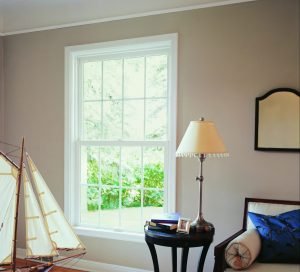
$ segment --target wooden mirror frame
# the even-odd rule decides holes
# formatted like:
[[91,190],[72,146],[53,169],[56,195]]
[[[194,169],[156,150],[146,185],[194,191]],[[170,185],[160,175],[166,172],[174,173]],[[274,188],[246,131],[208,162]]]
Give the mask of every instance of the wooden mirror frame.
[[[272,144],[268,145],[264,145],[264,146],[259,143],[259,133],[260,133],[259,129],[261,124],[259,124],[260,118],[260,111],[261,107],[260,102],[271,97],[273,94],[286,92],[288,93],[292,93],[296,95],[295,97],[297,100],[297,95],[300,99],[300,92],[294,89],[286,88],[278,88],[269,91],[265,94],[261,96],[256,98],[255,109],[255,145],[254,149],[260,151],[283,151],[296,152],[300,152],[300,147],[298,146],[286,147],[282,145],[282,147],[280,144],[274,145]],[[297,127],[297,121],[299,125],[300,119],[300,113],[298,113],[295,117],[296,121],[294,121]],[[278,129],[277,128],[276,133],[281,133],[282,131]],[[280,104],[279,107],[280,109]]]

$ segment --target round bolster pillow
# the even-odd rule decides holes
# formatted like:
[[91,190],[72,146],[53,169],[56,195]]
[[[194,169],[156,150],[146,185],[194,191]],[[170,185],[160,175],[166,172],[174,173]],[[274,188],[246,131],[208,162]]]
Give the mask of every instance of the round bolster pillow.
[[260,237],[256,229],[249,229],[237,237],[228,244],[225,250],[225,259],[228,265],[234,269],[239,270],[247,268],[251,265],[258,255],[260,251],[261,247],[261,242]]

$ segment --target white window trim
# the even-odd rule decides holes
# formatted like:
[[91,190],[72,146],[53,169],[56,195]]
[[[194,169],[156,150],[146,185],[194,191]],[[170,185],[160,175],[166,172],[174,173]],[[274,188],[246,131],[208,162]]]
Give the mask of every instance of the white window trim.
[[99,48],[104,49],[105,54],[118,54],[118,46],[122,46],[122,52],[125,47],[130,52],[131,48],[131,44],[134,44],[135,51],[139,50],[144,51],[152,42],[158,50],[161,45],[162,49],[168,43],[171,48],[171,59],[169,72],[170,96],[171,106],[167,109],[172,112],[169,124],[169,132],[174,136],[169,144],[169,151],[168,158],[169,164],[167,168],[167,172],[168,185],[165,189],[168,201],[168,212],[174,212],[176,207],[176,157],[175,159],[176,145],[177,95],[177,71],[178,33],[169,34],[107,42],[65,47],[65,126],[64,149],[64,212],[66,217],[79,235],[108,238],[122,240],[144,242],[144,235],[142,234],[92,229],[87,228],[75,225],[76,221],[76,216],[74,210],[79,209],[79,203],[75,199],[77,189],[74,182],[76,174],[74,170],[79,166],[79,162],[75,160],[76,148],[76,135],[78,135],[78,124],[73,112],[76,112],[76,108],[78,104],[78,96],[74,95],[77,88],[77,64],[80,57],[85,56],[90,56],[99,55]]

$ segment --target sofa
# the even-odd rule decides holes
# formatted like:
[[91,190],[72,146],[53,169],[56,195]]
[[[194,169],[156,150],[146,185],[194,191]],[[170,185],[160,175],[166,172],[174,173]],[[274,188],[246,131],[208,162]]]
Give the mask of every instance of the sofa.
[[252,272],[300,272],[300,201],[279,200],[252,198],[245,198],[242,229],[215,246],[214,251],[215,259],[214,272],[230,272],[238,270],[242,270]]

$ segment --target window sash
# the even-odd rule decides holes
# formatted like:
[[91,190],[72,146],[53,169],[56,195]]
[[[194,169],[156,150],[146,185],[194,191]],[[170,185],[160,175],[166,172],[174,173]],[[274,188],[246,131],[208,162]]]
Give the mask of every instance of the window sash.
[[[101,98],[95,99],[85,99],[84,94],[84,64],[89,62],[85,58],[81,57],[78,68],[78,85],[80,90],[78,94],[80,103],[79,106],[78,120],[80,120],[78,136],[79,140],[91,140],[89,139],[85,139],[84,120],[84,107],[85,103],[99,103],[100,107],[101,114],[100,118],[101,128],[101,137],[99,138],[104,138],[103,130],[104,124],[104,106],[105,102],[117,101],[121,102],[121,134],[119,138],[124,139],[124,131],[125,108],[126,102],[135,101],[139,101],[143,102],[143,111],[144,115],[143,122],[143,132],[144,140],[146,137],[146,131],[147,105],[148,107],[147,101],[153,100],[160,101],[165,100],[166,106],[167,120],[166,118],[168,124],[169,122],[171,112],[170,110],[170,88],[169,84],[170,78],[171,73],[169,72],[171,68],[170,61],[170,49],[159,50],[155,50],[149,49],[147,51],[143,50],[141,53],[140,51],[134,52],[130,52],[131,57],[143,57],[144,61],[143,63],[144,67],[144,76],[143,97],[132,97],[130,98],[126,97],[124,92],[125,88],[124,71],[125,71],[124,64],[124,59],[129,59],[126,53],[118,53],[119,58],[122,62],[122,82],[121,86],[122,92],[121,97],[110,99],[106,99],[104,96],[103,60],[112,60],[108,57],[88,57],[89,61],[102,61],[101,66]],[[147,70],[146,57],[150,56],[166,56],[167,60],[167,69],[168,73],[167,78],[167,96],[148,96],[147,91]],[[166,126],[166,131],[165,140],[169,140],[169,130]],[[141,55],[143,53],[148,56]],[[115,55],[111,55],[111,57],[115,57]]]
[[[169,177],[168,164],[168,149],[169,143],[166,141],[160,141],[159,143],[155,141],[150,141],[146,142],[142,141],[84,141],[78,141],[78,152],[81,153],[82,147],[99,147],[112,146],[117,148],[128,147],[141,147],[141,161],[142,181],[140,185],[133,185],[127,186],[122,184],[121,180],[122,174],[122,164],[121,159],[122,155],[120,153],[120,159],[119,163],[120,171],[119,181],[118,185],[108,185],[104,184],[100,181],[98,184],[94,184],[84,183],[81,179],[77,179],[77,184],[75,188],[78,201],[78,206],[77,210],[80,210],[81,198],[81,187],[93,187],[98,188],[100,192],[98,197],[101,198],[101,190],[103,187],[108,188],[112,188],[119,189],[120,193],[119,198],[121,198],[122,189],[126,189],[141,190],[141,214],[140,218],[143,219],[144,197],[144,191],[151,190],[162,191],[164,196],[164,209],[168,203],[168,182]],[[163,147],[164,151],[164,184],[163,188],[155,188],[153,187],[149,188],[144,186],[144,147]],[[76,225],[80,225],[88,227],[92,227],[89,225],[81,222],[81,213],[77,218]],[[80,161],[79,163],[78,172],[77,176],[82,177],[81,173],[82,167]],[[120,202],[118,207],[119,213],[123,206]],[[79,154],[77,156],[81,159],[83,155]],[[102,228],[99,226],[93,226],[100,229]],[[101,213],[101,209],[100,207],[98,213]],[[100,199],[99,199],[98,204],[100,204]],[[98,160],[99,165],[100,167],[100,163]]]

